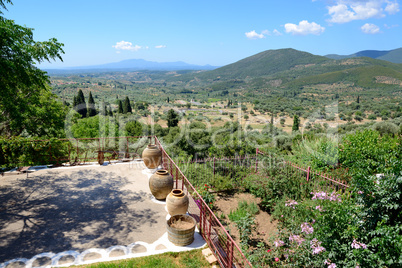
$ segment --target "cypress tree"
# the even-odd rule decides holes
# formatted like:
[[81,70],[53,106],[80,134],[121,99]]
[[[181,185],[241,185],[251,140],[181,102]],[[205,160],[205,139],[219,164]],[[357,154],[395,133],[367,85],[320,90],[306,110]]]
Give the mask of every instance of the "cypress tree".
[[124,114],[131,113],[132,113],[132,106],[131,108],[129,97],[128,99],[127,95],[124,101],[123,108],[123,112]]
[[109,116],[113,116],[113,113],[111,108],[109,105],[109,110],[108,114]]
[[88,101],[87,113],[87,117],[91,117],[96,115],[97,113],[95,106],[95,103],[91,93],[90,91]]
[[292,132],[293,131],[298,131],[299,129],[300,120],[298,116],[295,114],[293,120]]
[[123,114],[123,104],[121,100],[119,100],[118,107],[118,113]]
[[178,125],[179,121],[179,115],[172,109],[171,108],[168,112],[167,117],[167,123],[169,128],[172,127],[174,127]]
[[76,103],[75,108],[78,113],[81,114],[81,117],[86,117],[87,115],[87,108],[84,95],[81,89],[78,92],[76,99]]

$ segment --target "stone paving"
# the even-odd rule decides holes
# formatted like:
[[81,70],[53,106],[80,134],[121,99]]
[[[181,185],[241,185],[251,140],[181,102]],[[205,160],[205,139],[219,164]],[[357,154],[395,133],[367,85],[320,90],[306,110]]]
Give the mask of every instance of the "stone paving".
[[205,246],[205,242],[196,231],[194,243],[186,247],[176,247],[167,240],[166,223],[168,216],[165,202],[157,201],[150,192],[148,182],[152,172],[140,161],[126,163],[116,163],[102,166],[94,165],[45,169],[26,174],[16,175],[6,175],[0,178],[0,268],[48,266],[62,266],[142,256],[171,251],[189,250]]

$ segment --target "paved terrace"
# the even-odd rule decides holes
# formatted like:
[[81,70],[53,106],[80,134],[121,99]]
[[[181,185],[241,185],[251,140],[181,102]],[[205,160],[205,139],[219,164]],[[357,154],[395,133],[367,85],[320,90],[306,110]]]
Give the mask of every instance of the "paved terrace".
[[168,215],[165,202],[157,201],[152,195],[148,186],[148,181],[152,173],[142,162],[130,162],[128,163],[117,163],[103,166],[93,165],[44,169],[27,174],[15,175],[6,175],[0,178],[0,268],[48,266],[61,266],[136,257],[171,251],[180,251],[203,247],[206,243],[196,231],[194,243],[186,247],[176,247],[167,240],[166,221]]

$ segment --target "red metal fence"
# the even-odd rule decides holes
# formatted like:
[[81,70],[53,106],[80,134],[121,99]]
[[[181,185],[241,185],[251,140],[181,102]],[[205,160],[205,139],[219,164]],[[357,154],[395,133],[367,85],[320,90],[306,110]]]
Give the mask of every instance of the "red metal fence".
[[155,142],[162,152],[163,167],[170,172],[174,179],[176,188],[181,189],[191,197],[188,211],[197,221],[200,232],[222,267],[252,267],[252,266],[233,239],[194,187],[176,164],[166,152],[157,138],[155,136]]
[[[279,166],[288,173],[293,172],[297,173],[301,176],[306,178],[306,182],[315,186],[315,188],[339,190],[348,188],[349,187],[346,180],[340,179],[330,175],[320,172],[312,170],[310,166],[306,168],[281,159],[280,160],[276,159],[269,154],[257,149],[256,151],[257,159],[256,163],[255,172],[258,173],[260,169],[267,168],[271,167],[273,161],[275,166]],[[264,161],[261,168],[261,156],[265,156],[268,161]]]

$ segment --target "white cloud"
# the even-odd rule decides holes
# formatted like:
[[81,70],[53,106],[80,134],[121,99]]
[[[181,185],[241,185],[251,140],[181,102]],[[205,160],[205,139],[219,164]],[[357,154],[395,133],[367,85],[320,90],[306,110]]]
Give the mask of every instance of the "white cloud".
[[299,22],[299,25],[294,24],[290,23],[285,24],[285,30],[287,33],[291,33],[294,35],[306,35],[310,34],[319,35],[325,31],[325,28],[314,22],[310,23],[306,20],[304,20]]
[[166,45],[158,45],[156,46],[155,47],[155,48],[160,49],[162,48],[166,48]]
[[396,1],[394,2],[388,1],[385,10],[387,12],[390,14],[394,14],[400,11],[399,6],[399,5]]
[[390,25],[384,24],[384,26],[386,29],[390,29],[395,28],[400,26],[398,24]]
[[260,34],[258,34],[255,30],[251,30],[253,31],[247,32],[245,34],[248,39],[260,39],[265,38],[264,31]]
[[276,29],[274,29],[273,34],[277,36],[279,36],[284,35]]
[[361,28],[361,30],[364,32],[362,33],[371,34],[375,34],[380,33],[380,28],[376,25],[368,23],[364,24]]
[[122,41],[118,42],[113,47],[118,50],[124,50],[137,51],[141,49],[142,47],[138,45],[134,45],[130,42]]
[[389,0],[335,0],[335,4],[331,6],[327,6],[328,14],[332,17],[327,21],[334,23],[346,23],[355,20],[363,20],[371,18],[378,18],[385,17],[384,11],[390,14],[394,14],[399,12],[399,5],[396,0],[391,1]]

